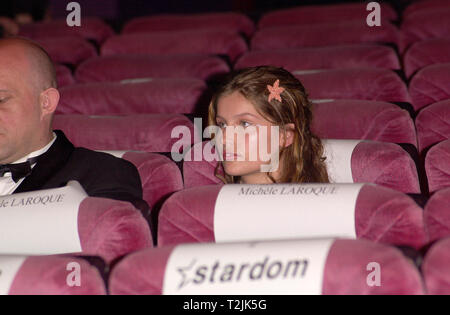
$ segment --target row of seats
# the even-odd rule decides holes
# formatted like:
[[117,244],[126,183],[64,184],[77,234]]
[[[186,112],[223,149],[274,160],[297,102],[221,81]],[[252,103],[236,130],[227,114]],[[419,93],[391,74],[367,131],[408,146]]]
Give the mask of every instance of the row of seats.
[[[61,255],[57,256],[9,257],[0,256],[0,266],[9,265],[9,274],[3,275],[9,278],[6,294],[15,295],[34,294],[104,295],[108,293],[113,295],[150,294],[213,294],[223,292],[248,295],[248,291],[237,286],[241,280],[253,294],[377,294],[448,294],[450,238],[445,238],[433,245],[425,256],[420,273],[411,259],[405,257],[399,249],[362,240],[340,240],[330,241],[331,246],[325,253],[325,260],[314,259],[306,261],[316,270],[306,270],[312,278],[305,287],[303,279],[293,278],[305,271],[305,262],[295,255],[287,256],[286,252],[302,252],[302,249],[310,249],[318,241],[304,241],[298,244],[294,241],[265,242],[234,245],[183,245],[141,250],[126,257],[108,273],[102,261],[90,257]],[[371,277],[375,261],[378,266],[382,285],[377,285],[377,279],[375,275],[370,286],[368,281]],[[178,251],[196,251],[182,260],[173,260]],[[241,270],[244,259],[248,266],[246,271]],[[259,256],[252,254],[257,246]],[[206,286],[205,280],[206,276],[211,283]],[[230,289],[225,285],[234,284]],[[218,274],[211,272],[216,268]],[[203,269],[197,269],[203,264]],[[72,270],[77,271],[72,276]],[[211,255],[215,261],[211,262]]]
[[[382,101],[396,103],[410,103],[416,112],[430,105],[450,98],[450,90],[447,83],[450,78],[450,63],[430,65],[418,72],[412,79],[408,88],[400,76],[388,69],[363,67],[343,69],[311,70],[291,70],[301,81],[309,92],[311,99],[348,99]],[[82,64],[77,70],[75,78],[64,68],[58,69],[59,82],[62,87],[84,90],[95,90],[102,86],[92,84],[102,80],[106,84],[103,92],[111,94],[114,89],[119,90],[121,86],[117,83],[147,83],[149,90],[171,91],[175,94],[185,94],[190,97],[199,95],[190,91],[189,86],[196,85],[188,80],[203,80],[208,77],[222,75],[229,70],[226,64],[216,57],[190,56],[186,58],[180,56],[159,58],[149,57],[128,56],[124,57],[106,59],[100,58],[89,60],[86,64]],[[174,113],[191,109],[189,100],[178,100],[179,108],[170,109]],[[257,58],[253,64],[265,63]],[[84,83],[72,85],[75,80]],[[181,67],[177,67],[177,60],[180,61]],[[129,84],[128,90],[136,86]],[[185,82],[179,79],[185,77]],[[130,90],[127,95],[133,95]],[[163,103],[158,107],[164,107]]]
[[[258,38],[267,37],[273,30],[278,29],[277,35],[284,34],[288,37],[289,32],[299,31],[305,25],[314,27],[306,30],[304,39],[308,38],[312,41],[296,41],[296,45],[304,46],[309,44],[320,45],[322,41],[327,40],[342,42],[391,42],[406,47],[412,43],[423,40],[445,37],[449,26],[446,18],[450,13],[447,1],[443,1],[429,6],[414,10],[410,9],[402,16],[401,31],[389,23],[398,19],[397,13],[388,5],[382,5],[383,27],[377,28],[369,33],[362,28],[361,19],[365,20],[367,15],[366,4],[347,4],[331,6],[311,6],[277,11],[268,13],[261,18],[258,24],[258,31],[254,34],[256,28],[253,22],[245,15],[234,13],[201,14],[196,16],[180,15],[159,16],[133,19],[124,26],[122,35],[153,34],[167,32],[175,32],[180,29],[191,30],[215,29],[240,33]],[[68,27],[65,20],[60,20],[26,26],[21,29],[21,34],[28,37],[37,38],[74,35],[94,41],[99,44],[115,37],[114,32],[110,27],[99,19],[93,18],[84,18],[82,27],[76,28]],[[342,27],[343,31],[353,23],[352,32],[337,32],[333,27]],[[314,38],[313,34],[318,33],[325,36]],[[333,38],[330,34],[339,35]],[[362,32],[357,32],[358,28]],[[425,1],[431,3],[434,1]]]
[[[216,209],[222,186],[214,173],[217,162],[208,160],[175,162],[168,155],[175,151],[193,159],[197,152],[211,152],[210,143],[201,141],[200,128],[183,114],[202,113],[210,98],[209,84],[233,68],[269,64],[286,67],[304,83],[315,104],[313,130],[322,139],[360,139],[369,141],[324,140],[330,177],[336,183],[362,183],[354,204],[348,204],[353,218],[347,221],[357,239],[330,241],[316,279],[307,292],[329,294],[432,294],[449,292],[448,272],[450,173],[448,155],[450,150],[448,68],[446,33],[450,28],[446,18],[448,1],[426,0],[407,7],[398,29],[399,14],[383,3],[383,27],[369,29],[359,20],[368,14],[364,5],[314,6],[268,13],[259,20],[258,27],[246,16],[236,13],[147,17],[135,19],[125,25],[121,35],[115,35],[110,27],[98,19],[84,19],[82,28],[70,29],[55,22],[23,28],[21,34],[39,40],[59,65],[57,69],[62,97],[53,128],[63,130],[74,144],[97,150],[118,150],[127,152],[110,152],[133,163],[138,169],[143,186],[144,198],[152,208],[152,214],[138,212],[129,204],[87,198],[82,204],[90,211],[79,211],[78,225],[83,254],[98,256],[113,268],[108,276],[104,264],[79,256],[22,257],[11,276],[10,294],[187,294],[211,294],[210,288],[194,290],[193,286],[207,277],[209,262],[215,271],[220,261],[228,264],[220,276],[231,281],[241,277],[229,267],[255,258],[247,256],[256,245],[241,243],[239,251],[225,244],[183,244],[190,243],[219,242],[219,228],[233,231],[238,241],[249,226],[264,227],[263,238],[257,242],[263,249],[250,275],[257,269],[269,279],[280,276],[284,254],[298,252],[295,241],[276,241],[275,247],[265,240],[285,238],[287,231],[295,231],[291,238],[308,237],[294,224],[311,219],[311,226],[322,225],[319,218],[289,219],[289,214],[268,212],[264,225],[260,215],[245,219],[225,216],[225,220],[216,220],[220,212]],[[86,280],[82,287],[67,286],[68,264],[77,261]],[[368,286],[368,265],[374,261],[381,265],[383,286]],[[273,292],[252,283],[252,292],[264,294],[293,293],[284,289],[283,283],[271,286]],[[407,246],[423,252],[411,258],[393,246]],[[316,241],[302,243],[305,248],[315,248]],[[247,293],[218,288],[218,292]],[[204,260],[200,257],[213,257],[218,261]],[[173,134],[174,127],[182,127],[179,133]],[[313,208],[320,212],[322,206],[316,204]],[[101,228],[91,232],[98,223]],[[183,262],[175,260],[181,254]],[[425,196],[407,196],[421,193]],[[43,267],[50,271],[42,274]]]

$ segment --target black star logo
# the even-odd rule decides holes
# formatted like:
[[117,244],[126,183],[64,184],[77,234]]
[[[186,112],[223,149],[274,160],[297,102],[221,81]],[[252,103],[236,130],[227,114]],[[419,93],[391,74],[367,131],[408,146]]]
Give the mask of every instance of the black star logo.
[[189,272],[193,267],[196,263],[196,259],[194,259],[187,267],[177,268],[177,271],[182,274],[182,279],[180,285],[178,286],[178,290],[180,290],[185,286],[189,284],[189,283],[193,280],[188,278],[188,274]]

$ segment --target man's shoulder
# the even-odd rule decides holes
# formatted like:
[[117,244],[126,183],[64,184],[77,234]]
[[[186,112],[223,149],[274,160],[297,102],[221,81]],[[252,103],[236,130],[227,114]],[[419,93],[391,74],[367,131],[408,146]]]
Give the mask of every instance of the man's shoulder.
[[124,159],[116,157],[108,153],[95,151],[80,147],[74,149],[72,155],[72,159],[78,163],[86,162],[88,164],[93,167],[100,168],[108,168],[112,166],[131,167],[135,168],[132,163]]

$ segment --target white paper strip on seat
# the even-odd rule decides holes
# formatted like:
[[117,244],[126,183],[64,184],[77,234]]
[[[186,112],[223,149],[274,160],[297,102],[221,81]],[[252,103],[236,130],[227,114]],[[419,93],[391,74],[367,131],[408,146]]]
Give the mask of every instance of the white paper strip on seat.
[[322,293],[323,274],[329,251],[334,241],[330,239],[320,239],[318,240],[297,240],[262,242],[217,244],[187,244],[176,247],[172,253],[166,266],[163,289],[163,294],[170,295],[294,295],[302,294],[318,295]]
[[153,78],[134,78],[132,79],[125,79],[120,81],[121,84],[134,84],[143,83],[152,82],[153,80]]
[[351,161],[353,152],[359,143],[363,142],[363,140],[322,140],[324,148],[324,156],[327,158],[325,162],[327,166],[328,175],[331,183],[354,183],[352,172]]
[[335,237],[356,238],[355,217],[356,202],[360,191],[364,184],[275,184],[273,185],[227,185],[223,186],[216,201],[214,216],[214,227],[215,241],[220,242],[299,238]]
[[46,255],[78,252],[82,251],[78,230],[78,213],[81,202],[88,196],[78,182],[72,180],[66,187],[54,189],[23,193],[0,197],[0,254],[17,255]]
[[310,99],[311,103],[316,104],[328,103],[333,102],[336,100],[334,99],[311,99],[311,101]]
[[27,257],[23,256],[0,256],[0,295],[8,295],[8,294],[13,283],[15,277],[17,273],[25,261]]
[[119,158],[123,158],[124,155],[128,152],[130,151],[119,151],[109,150],[111,151],[105,150],[98,150],[100,151],[96,151],[99,152],[106,153],[114,156],[115,157]]
[[292,74],[297,75],[307,75],[320,73],[330,71],[329,69],[313,69],[311,70],[296,70],[292,72]]

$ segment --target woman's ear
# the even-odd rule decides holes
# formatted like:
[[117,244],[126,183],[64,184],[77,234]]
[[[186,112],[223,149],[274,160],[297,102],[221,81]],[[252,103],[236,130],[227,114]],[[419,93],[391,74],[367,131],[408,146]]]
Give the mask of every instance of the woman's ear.
[[280,146],[285,148],[291,146],[294,140],[295,129],[295,125],[292,123],[290,123],[285,125],[285,134],[284,132],[280,132]]
[[58,90],[54,88],[49,88],[41,93],[40,98],[40,103],[42,116],[52,115],[55,111],[58,105],[60,99],[60,95]]

